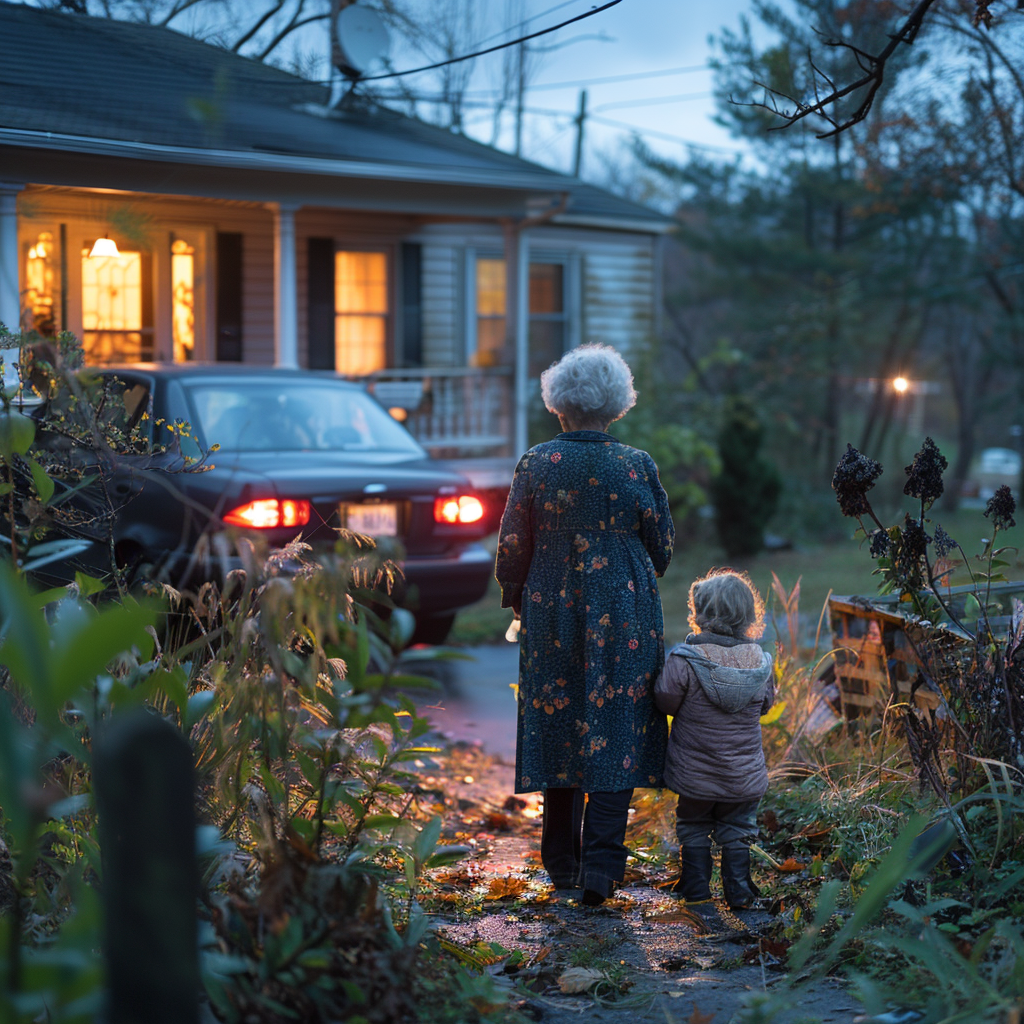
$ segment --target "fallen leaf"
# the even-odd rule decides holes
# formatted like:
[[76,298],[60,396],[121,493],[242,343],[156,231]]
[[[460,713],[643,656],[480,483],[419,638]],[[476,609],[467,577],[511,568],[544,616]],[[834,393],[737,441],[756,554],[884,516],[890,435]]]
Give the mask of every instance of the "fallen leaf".
[[513,827],[513,823],[510,817],[506,814],[499,812],[492,812],[487,815],[485,820],[488,827],[497,831],[511,831]]
[[787,873],[792,873],[801,871],[805,869],[805,865],[797,861],[793,857],[789,857],[778,866],[777,870]]
[[766,956],[775,961],[785,963],[790,946],[789,942],[780,942],[762,936],[756,946],[751,946],[744,950],[742,957],[745,963],[756,963]]
[[715,1015],[714,1013],[704,1014],[694,1005],[691,1015],[687,1020],[686,1024],[710,1024]]
[[709,930],[707,923],[695,912],[681,908],[676,910],[645,916],[646,923],[678,923],[685,924],[699,934],[706,934]]
[[529,884],[527,879],[514,877],[495,878],[490,881],[485,899],[497,900],[520,897],[528,888]]
[[566,970],[558,979],[560,990],[565,994],[573,994],[587,991],[598,982],[604,979],[605,975],[600,971],[592,968],[574,967]]

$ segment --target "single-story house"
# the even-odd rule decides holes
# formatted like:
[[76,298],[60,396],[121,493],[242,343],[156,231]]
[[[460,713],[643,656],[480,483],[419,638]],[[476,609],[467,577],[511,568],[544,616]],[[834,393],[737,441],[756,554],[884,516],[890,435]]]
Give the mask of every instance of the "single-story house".
[[[672,225],[662,215],[596,187],[350,95],[333,105],[331,89],[164,28],[0,3],[0,323],[48,334],[67,328],[82,339],[89,361],[222,360],[326,369],[365,378],[429,448],[449,456],[515,456],[526,447],[539,372],[570,347],[589,339],[629,350],[658,331],[660,241]],[[110,236],[118,256],[91,256],[96,240]]]

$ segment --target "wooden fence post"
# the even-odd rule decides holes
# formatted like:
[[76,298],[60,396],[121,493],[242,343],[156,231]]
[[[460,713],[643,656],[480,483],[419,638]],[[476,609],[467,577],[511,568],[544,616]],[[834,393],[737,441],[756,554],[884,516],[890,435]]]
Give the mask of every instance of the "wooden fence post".
[[102,888],[105,917],[105,953],[108,970],[108,1024],[198,1024],[199,981],[196,907],[199,885],[195,843],[194,786],[191,750],[179,732],[156,715],[139,711],[116,718],[95,737],[93,770],[102,858]]

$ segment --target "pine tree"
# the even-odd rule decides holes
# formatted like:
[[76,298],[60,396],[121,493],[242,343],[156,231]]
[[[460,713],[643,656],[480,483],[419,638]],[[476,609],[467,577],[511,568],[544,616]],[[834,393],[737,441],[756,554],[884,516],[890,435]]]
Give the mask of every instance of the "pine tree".
[[742,396],[733,395],[726,400],[718,441],[721,471],[712,484],[716,526],[721,544],[730,558],[755,554],[764,548],[764,527],[775,512],[781,488],[781,479],[774,465],[763,458],[759,453],[763,437],[763,428],[752,403]]

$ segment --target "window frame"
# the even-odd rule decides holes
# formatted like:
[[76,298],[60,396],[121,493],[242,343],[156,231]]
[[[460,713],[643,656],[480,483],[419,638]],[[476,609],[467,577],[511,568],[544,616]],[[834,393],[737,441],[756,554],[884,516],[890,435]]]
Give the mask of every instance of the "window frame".
[[[334,238],[334,262],[332,268],[334,287],[334,317],[335,371],[348,376],[366,376],[366,374],[350,374],[339,367],[337,333],[340,316],[377,316],[382,318],[384,323],[384,335],[383,370],[395,366],[396,278],[395,253],[396,247],[392,244],[348,244],[344,238]],[[337,261],[339,253],[370,253],[383,255],[386,279],[385,284],[386,309],[385,313],[339,313],[338,308],[337,279]]]
[[[531,247],[529,264],[553,264],[562,267],[562,309],[560,313],[535,314],[528,311],[527,343],[529,344],[529,325],[536,321],[562,323],[563,354],[580,344],[582,299],[579,294],[580,276],[578,254],[561,250],[535,249]],[[478,265],[480,260],[499,260],[505,264],[506,258],[501,250],[486,248],[481,250],[467,249],[467,266],[466,341],[466,365],[476,365],[479,353],[479,338],[478,323],[482,316],[479,312]],[[506,289],[504,316],[487,315],[488,319],[508,319],[508,298]],[[529,293],[529,277],[525,285]],[[529,310],[529,294],[526,302]]]

